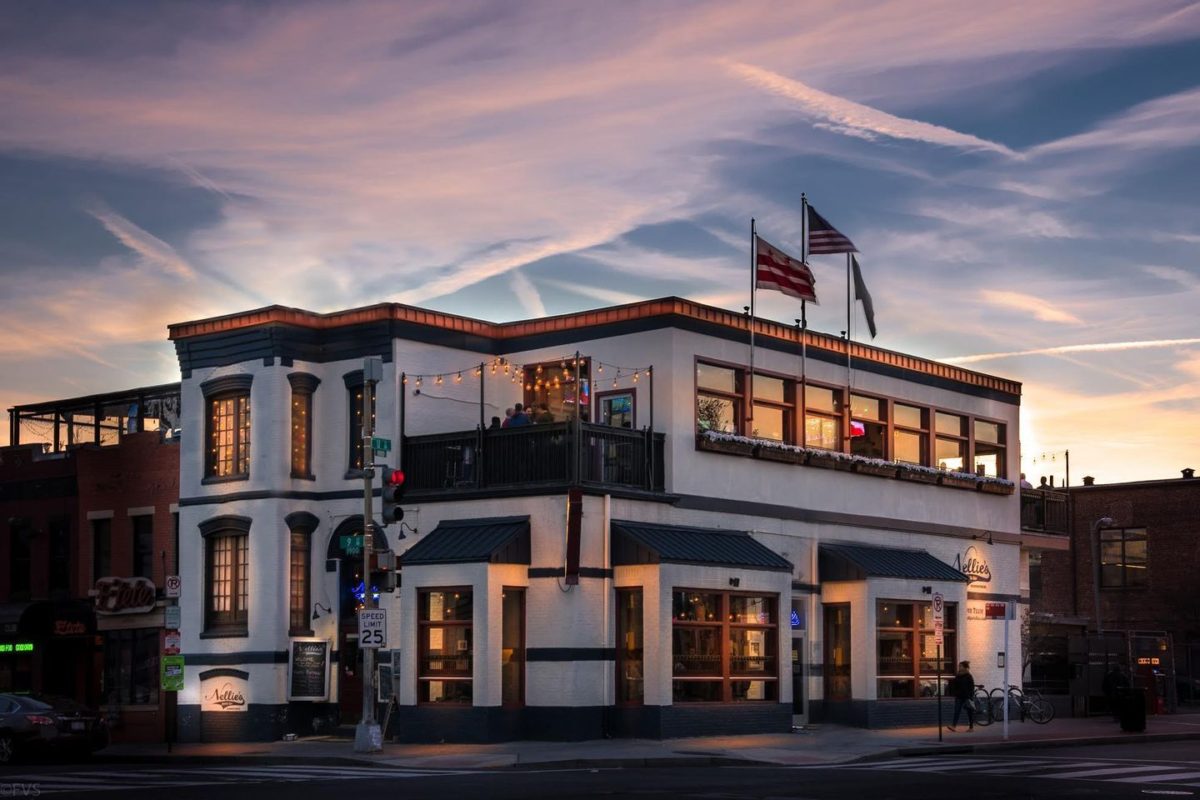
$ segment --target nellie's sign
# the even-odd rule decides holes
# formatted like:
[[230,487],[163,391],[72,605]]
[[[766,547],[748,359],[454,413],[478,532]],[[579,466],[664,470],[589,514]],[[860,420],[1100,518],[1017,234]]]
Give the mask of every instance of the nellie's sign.
[[90,594],[94,597],[95,612],[99,614],[123,614],[144,613],[155,609],[156,589],[153,582],[143,577],[128,578],[116,577],[99,578]]
[[974,546],[968,546],[965,552],[961,556],[957,557],[955,567],[969,578],[972,584],[979,583],[990,583],[992,575],[989,565],[978,549]]

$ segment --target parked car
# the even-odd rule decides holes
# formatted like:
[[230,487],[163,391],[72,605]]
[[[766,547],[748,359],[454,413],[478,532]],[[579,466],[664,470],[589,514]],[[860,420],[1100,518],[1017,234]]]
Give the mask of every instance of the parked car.
[[68,698],[56,697],[37,697],[25,695],[0,694],[0,764],[9,763],[19,754],[43,752],[57,754],[87,755],[108,745],[108,726],[102,715]]

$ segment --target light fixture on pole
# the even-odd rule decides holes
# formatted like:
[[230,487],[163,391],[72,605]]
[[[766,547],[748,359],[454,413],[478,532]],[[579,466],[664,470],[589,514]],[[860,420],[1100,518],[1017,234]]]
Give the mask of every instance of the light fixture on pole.
[[1091,524],[1091,537],[1093,564],[1093,587],[1095,622],[1097,635],[1102,631],[1100,605],[1100,591],[1099,593],[1101,571],[1100,560],[1099,529],[1113,527],[1113,518],[1105,516],[1098,519]]

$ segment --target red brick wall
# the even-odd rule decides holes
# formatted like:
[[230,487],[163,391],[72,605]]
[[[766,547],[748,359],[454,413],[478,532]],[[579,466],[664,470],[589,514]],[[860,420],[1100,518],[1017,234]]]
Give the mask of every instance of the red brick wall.
[[[40,447],[30,446],[0,448],[0,566],[0,602],[10,602],[10,568],[11,538],[15,527],[9,520],[21,519],[28,520],[35,534],[31,543],[31,592],[29,600],[48,599],[50,546],[47,523],[54,517],[66,517],[71,526],[77,526],[77,503],[73,487],[76,462],[70,454],[50,459],[34,457],[35,451],[40,453]],[[77,558],[76,531],[72,527],[71,558]],[[71,489],[65,496],[44,496],[57,493],[64,483]],[[79,588],[72,579],[71,596],[78,596]]]
[[1091,525],[1101,517],[1110,516],[1117,527],[1147,529],[1148,579],[1145,589],[1100,589],[1101,613],[1105,628],[1131,630],[1164,630],[1173,634],[1177,646],[1185,641],[1200,641],[1200,479],[1182,479],[1141,483],[1071,488],[1074,507],[1071,548],[1068,552],[1046,552],[1042,558],[1043,601],[1037,611],[1072,614],[1091,619],[1094,615]]

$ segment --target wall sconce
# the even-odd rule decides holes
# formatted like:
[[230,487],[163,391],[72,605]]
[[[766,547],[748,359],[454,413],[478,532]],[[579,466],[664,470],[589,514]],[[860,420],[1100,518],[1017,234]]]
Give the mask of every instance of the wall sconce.
[[987,545],[994,545],[992,534],[989,530],[986,534],[977,534],[972,536],[972,540],[986,540]]
[[920,591],[924,594],[932,594],[932,586],[922,586]]
[[312,620],[318,620],[322,614],[322,609],[324,614],[328,614],[332,613],[330,608],[318,602],[314,604],[314,607],[312,615]]
[[729,578],[729,585],[732,587],[739,587],[740,583],[740,578],[736,577]]

